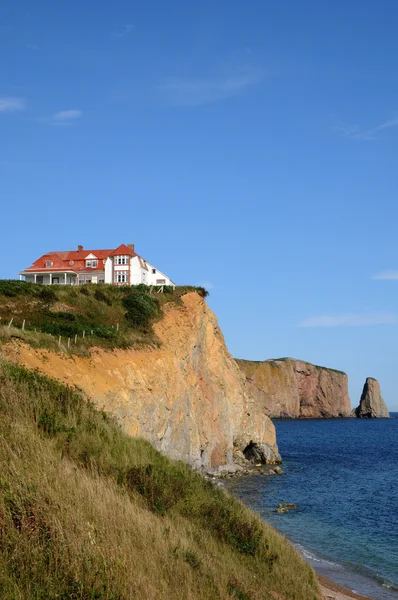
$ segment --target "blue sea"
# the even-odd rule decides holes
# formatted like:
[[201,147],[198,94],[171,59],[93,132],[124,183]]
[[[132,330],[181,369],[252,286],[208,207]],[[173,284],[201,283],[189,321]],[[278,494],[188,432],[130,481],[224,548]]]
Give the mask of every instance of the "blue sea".
[[[292,541],[317,572],[352,590],[377,600],[398,600],[398,413],[391,413],[392,419],[297,420],[275,420],[279,449],[283,459],[284,475],[274,476],[250,475],[228,481],[227,488]],[[293,502],[298,508],[286,514],[275,514],[274,509],[282,502]]]

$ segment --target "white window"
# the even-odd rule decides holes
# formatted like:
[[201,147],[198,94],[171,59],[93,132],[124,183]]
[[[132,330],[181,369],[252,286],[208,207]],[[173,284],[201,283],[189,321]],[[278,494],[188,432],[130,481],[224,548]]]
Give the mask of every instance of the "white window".
[[125,271],[120,271],[116,273],[115,274],[115,279],[117,283],[124,283],[128,281],[128,273]]
[[127,265],[128,263],[128,256],[117,256],[116,259],[116,264],[119,265]]
[[46,266],[46,268],[51,268],[53,264],[51,260],[47,260],[45,264]]
[[97,260],[92,260],[92,259],[90,260],[86,260],[86,268],[96,268],[97,266]]

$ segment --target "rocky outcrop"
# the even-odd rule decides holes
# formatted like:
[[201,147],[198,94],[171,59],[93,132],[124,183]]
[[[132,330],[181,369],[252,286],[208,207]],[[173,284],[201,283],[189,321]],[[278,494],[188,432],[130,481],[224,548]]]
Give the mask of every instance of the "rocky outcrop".
[[181,307],[174,304],[165,305],[165,317],[153,326],[161,344],[157,347],[108,351],[97,348],[89,358],[35,349],[16,341],[4,346],[4,352],[9,359],[80,388],[99,406],[114,414],[129,434],[146,438],[170,457],[184,460],[198,467],[209,469],[238,462],[276,462],[280,460],[277,447],[274,426],[257,400],[256,394],[228,351],[215,317],[202,297],[195,293],[189,293],[182,297]]
[[357,408],[353,410],[353,416],[360,418],[389,418],[389,412],[381,394],[380,385],[376,379],[372,378],[367,378],[361,396],[360,403]]
[[286,359],[268,360],[260,362],[237,360],[237,363],[255,389],[258,405],[265,413],[274,418],[333,418],[350,416],[350,401],[348,391],[348,379],[346,374],[340,371],[317,366],[303,361],[287,358]]

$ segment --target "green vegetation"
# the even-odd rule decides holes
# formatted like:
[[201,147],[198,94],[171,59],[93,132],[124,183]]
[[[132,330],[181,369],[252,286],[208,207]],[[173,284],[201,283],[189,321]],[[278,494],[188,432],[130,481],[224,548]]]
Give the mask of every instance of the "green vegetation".
[[159,454],[147,441],[127,437],[110,416],[97,410],[79,393],[53,380],[0,360],[0,554],[0,597],[12,600],[98,599],[105,600],[162,600],[169,598],[180,600],[262,600],[283,599],[312,600],[319,596],[313,572],[284,539],[236,500],[181,462],[174,462]]
[[[165,285],[162,293],[145,285],[131,286],[115,286],[103,284],[74,287],[61,285],[49,286],[13,280],[0,280],[0,339],[8,339],[11,335],[22,339],[35,346],[59,349],[59,339],[61,335],[61,348],[70,352],[87,353],[89,348],[94,345],[108,348],[127,347],[139,344],[159,344],[152,327],[154,322],[162,317],[162,308],[167,302],[179,303],[181,296],[189,291],[196,291],[204,297],[208,294],[205,289],[186,286],[174,288]],[[7,331],[11,318],[13,331]]]

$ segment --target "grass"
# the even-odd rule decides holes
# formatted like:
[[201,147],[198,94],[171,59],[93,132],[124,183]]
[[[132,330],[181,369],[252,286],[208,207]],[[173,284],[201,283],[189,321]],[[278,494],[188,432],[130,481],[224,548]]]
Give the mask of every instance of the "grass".
[[[5,330],[11,321],[14,328],[13,336],[20,337],[32,345],[54,349],[59,349],[58,339],[61,335],[61,347],[67,347],[69,352],[84,354],[92,346],[99,346],[107,348],[122,348],[143,344],[156,345],[160,342],[155,336],[152,324],[163,317],[163,308],[166,303],[181,303],[181,295],[190,291],[195,291],[204,297],[208,294],[205,289],[188,286],[173,288],[165,286],[164,293],[157,293],[156,289],[151,292],[149,287],[144,285],[132,286],[116,286],[103,284],[74,287],[61,285],[49,286],[13,280],[0,280],[0,336],[4,339],[10,336]],[[15,330],[21,330],[23,325],[25,329],[18,335]],[[52,335],[56,343],[50,340]]]
[[183,463],[169,460],[154,449],[148,442],[126,436],[108,414],[99,411],[79,393],[53,380],[0,360],[0,563],[0,597],[12,600],[98,599],[107,600],[158,600],[171,598],[179,600],[262,600],[281,599],[312,600],[319,595],[313,572],[284,539],[236,500]]

